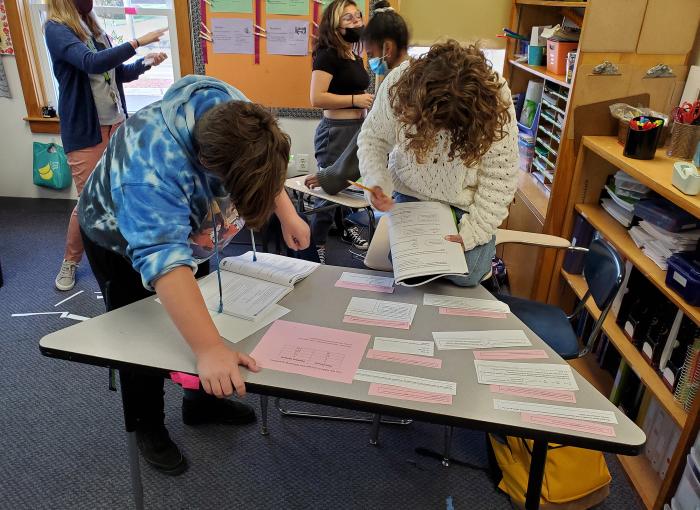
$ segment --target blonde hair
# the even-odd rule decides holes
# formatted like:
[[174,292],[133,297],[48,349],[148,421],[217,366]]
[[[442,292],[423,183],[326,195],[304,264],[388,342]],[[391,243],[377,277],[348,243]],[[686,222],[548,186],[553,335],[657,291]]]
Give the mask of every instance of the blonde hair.
[[339,30],[341,18],[346,7],[351,6],[358,7],[354,0],[335,0],[328,5],[324,11],[319,25],[318,34],[314,47],[314,55],[317,50],[324,48],[330,48],[335,49],[340,58],[346,58],[352,49],[352,45],[345,41],[339,34]]
[[[48,13],[47,14],[47,22],[51,21],[65,25],[69,28],[84,42],[93,35],[98,36],[103,33],[95,15],[91,12],[85,16],[81,16],[72,0],[47,0]],[[85,28],[86,26],[92,33],[88,33]]]

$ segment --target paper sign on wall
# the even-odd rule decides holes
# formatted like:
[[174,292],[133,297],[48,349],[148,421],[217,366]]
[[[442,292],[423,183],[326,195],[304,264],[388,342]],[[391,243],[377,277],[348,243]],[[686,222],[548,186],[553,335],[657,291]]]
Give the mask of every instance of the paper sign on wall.
[[225,18],[212,18],[213,45],[214,53],[241,54],[254,54],[254,46],[253,21],[249,19]]
[[304,56],[308,55],[309,21],[304,21],[271,19],[267,21],[266,30],[267,37],[266,42],[268,54],[300,56]]

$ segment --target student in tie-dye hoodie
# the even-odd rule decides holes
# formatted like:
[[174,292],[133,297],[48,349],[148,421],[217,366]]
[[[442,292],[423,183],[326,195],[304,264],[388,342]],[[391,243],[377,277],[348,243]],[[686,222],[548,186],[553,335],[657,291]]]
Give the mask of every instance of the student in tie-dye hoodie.
[[[228,347],[219,336],[194,279],[197,267],[214,253],[216,239],[221,250],[244,226],[259,227],[274,213],[279,217],[286,243],[292,249],[301,250],[309,246],[309,227],[297,214],[283,187],[291,143],[268,111],[248,101],[238,90],[220,81],[202,76],[189,76],[176,82],[166,93],[162,101],[150,105],[129,118],[112,137],[104,155],[86,184],[78,205],[81,230],[88,259],[105,298],[108,311],[151,295],[155,289],[171,318],[197,357],[197,369],[205,392],[219,397],[246,393],[238,364],[257,372],[255,360]],[[128,430],[136,430],[140,449],[146,460],[167,474],[178,474],[186,470],[187,462],[164,428],[163,379],[131,368],[119,370]],[[253,409],[238,401],[216,399],[200,392],[186,390],[183,405],[183,419],[187,425],[208,422],[240,423],[255,420]]]

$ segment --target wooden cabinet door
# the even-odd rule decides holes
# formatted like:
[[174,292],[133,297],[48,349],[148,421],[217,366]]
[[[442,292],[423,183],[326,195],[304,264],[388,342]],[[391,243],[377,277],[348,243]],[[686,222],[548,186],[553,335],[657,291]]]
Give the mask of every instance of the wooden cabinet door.
[[644,18],[647,0],[588,0],[583,30],[579,48],[582,52],[620,52],[633,53],[637,45],[640,31]]
[[691,52],[698,27],[698,20],[700,16],[700,0],[649,0],[635,51],[640,54],[685,54]]
[[[541,249],[536,247],[516,244],[503,244],[502,249],[502,257],[506,264],[511,294],[518,297],[531,298],[534,284],[539,274],[538,262],[540,257]],[[509,230],[543,233],[543,225],[530,208],[526,200],[518,190],[511,205],[507,225]]]

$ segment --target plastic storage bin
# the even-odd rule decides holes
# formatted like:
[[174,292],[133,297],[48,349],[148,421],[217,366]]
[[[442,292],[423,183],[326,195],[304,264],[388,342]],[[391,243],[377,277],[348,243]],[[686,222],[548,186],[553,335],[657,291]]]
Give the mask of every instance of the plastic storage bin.
[[553,41],[547,40],[547,69],[548,71],[558,75],[566,75],[568,53],[577,50],[578,42],[569,42]]
[[700,221],[694,216],[663,198],[650,198],[641,200],[634,205],[634,215],[655,225],[665,230],[672,232],[680,232],[695,229],[700,227]]
[[535,145],[535,137],[523,133],[519,133],[518,139],[519,155],[519,166],[522,171],[529,172],[534,157]]
[[689,305],[696,306],[700,304],[700,261],[696,260],[693,252],[687,253],[677,253],[671,256],[668,260],[668,268],[665,282],[668,287],[676,291]]

